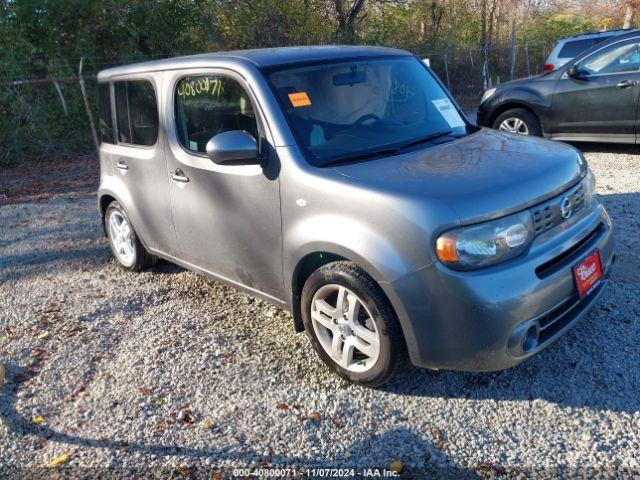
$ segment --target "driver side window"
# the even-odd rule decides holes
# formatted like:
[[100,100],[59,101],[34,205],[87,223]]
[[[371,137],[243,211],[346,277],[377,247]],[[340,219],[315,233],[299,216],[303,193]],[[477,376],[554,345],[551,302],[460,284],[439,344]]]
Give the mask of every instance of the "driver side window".
[[596,75],[617,73],[634,72],[640,71],[640,41],[636,41],[612,45],[584,60],[579,65],[579,70],[584,72],[589,75]]
[[228,77],[217,75],[183,77],[177,84],[174,95],[176,125],[179,139],[182,145],[188,150],[195,153],[206,153],[206,143],[214,136],[225,131],[243,130],[249,133],[257,140],[258,136],[258,130],[255,113],[249,96],[242,86],[236,81]]

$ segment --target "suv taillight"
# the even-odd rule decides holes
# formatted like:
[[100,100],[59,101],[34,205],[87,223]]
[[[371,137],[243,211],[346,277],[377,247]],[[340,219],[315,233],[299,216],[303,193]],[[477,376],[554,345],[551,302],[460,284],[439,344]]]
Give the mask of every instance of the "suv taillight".
[[554,70],[554,65],[552,64],[545,64],[544,67],[544,71],[550,71]]

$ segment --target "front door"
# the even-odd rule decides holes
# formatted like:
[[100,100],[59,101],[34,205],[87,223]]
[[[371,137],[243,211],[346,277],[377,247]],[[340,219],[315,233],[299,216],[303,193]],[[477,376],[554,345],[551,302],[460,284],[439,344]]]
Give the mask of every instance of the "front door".
[[256,102],[241,77],[228,72],[209,70],[170,72],[164,73],[167,141],[167,158],[173,217],[180,250],[180,259],[207,272],[277,300],[284,298],[283,288],[281,245],[281,220],[277,158],[272,156],[264,168],[258,165],[217,165],[207,157],[205,148],[208,141],[214,136],[225,131],[242,130],[249,132],[259,144],[268,145],[266,130],[255,106]]
[[575,68],[581,77],[572,78],[565,75],[558,81],[552,100],[552,117],[554,121],[549,130],[553,134],[563,133],[580,134],[633,142],[635,137],[636,113],[640,88],[640,43],[637,39],[612,44],[578,62]]

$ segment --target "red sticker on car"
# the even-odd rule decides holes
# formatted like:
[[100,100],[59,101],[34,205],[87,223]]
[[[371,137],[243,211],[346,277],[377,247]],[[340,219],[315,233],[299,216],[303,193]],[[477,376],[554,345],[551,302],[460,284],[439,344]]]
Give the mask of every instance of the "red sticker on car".
[[577,286],[579,295],[583,296],[589,292],[598,282],[602,278],[603,274],[599,252],[596,250],[579,264],[573,267],[573,271]]

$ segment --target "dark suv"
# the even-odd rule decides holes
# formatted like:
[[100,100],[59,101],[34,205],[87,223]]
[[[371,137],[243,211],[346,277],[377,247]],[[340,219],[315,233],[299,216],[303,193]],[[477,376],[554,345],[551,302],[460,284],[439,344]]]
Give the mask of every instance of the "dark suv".
[[486,91],[479,108],[477,120],[478,124],[514,133],[539,136],[560,140],[629,143],[637,143],[636,131],[638,120],[637,111],[640,88],[640,33],[636,31],[629,34],[618,36],[596,45],[562,67],[537,77],[509,82]]

